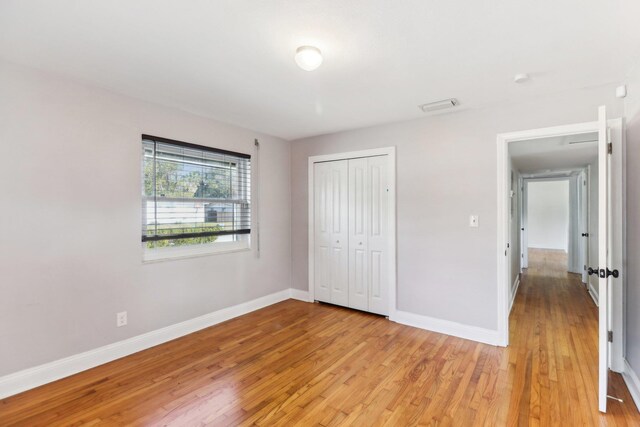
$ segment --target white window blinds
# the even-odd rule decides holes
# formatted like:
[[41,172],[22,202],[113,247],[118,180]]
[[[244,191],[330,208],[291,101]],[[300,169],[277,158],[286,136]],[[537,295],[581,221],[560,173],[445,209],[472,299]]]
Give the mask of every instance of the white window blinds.
[[142,135],[143,163],[143,177],[142,242],[147,242],[147,247],[191,245],[214,242],[220,239],[228,240],[238,235],[251,233],[250,183],[251,155],[223,150],[151,136]]

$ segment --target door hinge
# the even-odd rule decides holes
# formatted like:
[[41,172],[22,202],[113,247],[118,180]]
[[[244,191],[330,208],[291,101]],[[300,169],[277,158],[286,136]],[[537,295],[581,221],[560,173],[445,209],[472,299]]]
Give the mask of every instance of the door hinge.
[[607,337],[608,341],[609,342],[613,342],[613,331],[608,331]]
[[608,154],[612,154],[612,144],[610,141],[608,144]]

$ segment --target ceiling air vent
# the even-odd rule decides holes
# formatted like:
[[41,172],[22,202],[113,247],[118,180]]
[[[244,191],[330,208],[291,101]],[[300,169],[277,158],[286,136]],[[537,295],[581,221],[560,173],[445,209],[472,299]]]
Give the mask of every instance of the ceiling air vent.
[[424,112],[430,112],[450,108],[452,108],[460,104],[456,98],[447,99],[430,103],[419,105],[419,108]]

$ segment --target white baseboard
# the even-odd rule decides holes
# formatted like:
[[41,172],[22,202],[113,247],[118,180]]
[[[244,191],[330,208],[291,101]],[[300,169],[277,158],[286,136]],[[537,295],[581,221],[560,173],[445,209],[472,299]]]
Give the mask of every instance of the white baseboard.
[[310,302],[309,297],[309,293],[308,291],[300,290],[295,288],[291,288],[290,291],[291,292],[290,297],[293,299],[308,302]]
[[532,244],[528,245],[528,249],[537,249],[549,251],[561,252],[567,254],[568,252],[568,250],[563,248],[551,248],[543,246],[537,245],[530,245]]
[[623,378],[636,405],[636,409],[640,412],[640,380],[635,372],[626,360],[624,362],[625,368],[622,374]]
[[[34,388],[39,386],[80,372],[166,342],[245,314],[294,297],[292,289],[286,289],[281,291],[201,316],[95,349],[0,377],[0,399]],[[296,296],[301,295],[295,292]]]
[[513,305],[519,288],[520,282],[520,275],[518,275],[512,286],[512,293],[509,311],[510,312],[512,311]]
[[492,345],[499,345],[499,334],[497,330],[491,330],[436,318],[425,316],[403,311],[396,311],[392,320],[398,323],[448,335]]
[[588,286],[588,292],[591,297],[596,305],[597,306],[599,306],[599,301],[598,294],[593,287],[591,283],[589,283]]

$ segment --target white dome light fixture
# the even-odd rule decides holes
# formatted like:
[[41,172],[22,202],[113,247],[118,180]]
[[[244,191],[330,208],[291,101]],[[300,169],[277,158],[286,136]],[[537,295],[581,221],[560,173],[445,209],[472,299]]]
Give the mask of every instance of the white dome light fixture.
[[530,77],[527,73],[519,73],[514,76],[514,82],[519,84],[528,81]]
[[320,50],[313,46],[301,46],[297,48],[295,56],[295,60],[298,66],[302,69],[306,71],[312,71],[318,68],[322,64],[323,58]]

